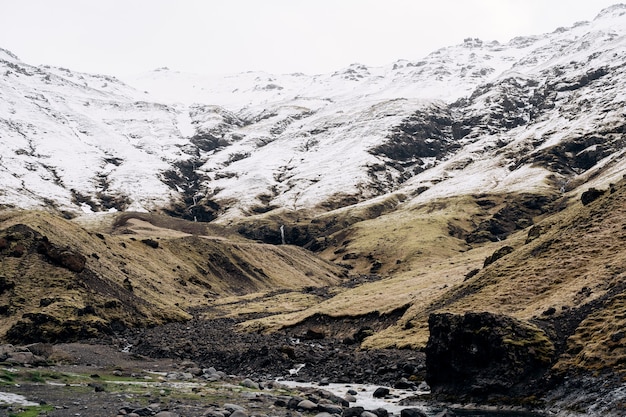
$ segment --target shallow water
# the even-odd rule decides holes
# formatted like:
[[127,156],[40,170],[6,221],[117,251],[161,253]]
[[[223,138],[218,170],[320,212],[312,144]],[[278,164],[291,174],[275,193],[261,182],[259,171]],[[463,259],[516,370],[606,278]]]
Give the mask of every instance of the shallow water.
[[529,412],[511,411],[498,411],[476,410],[463,410],[453,409],[455,414],[460,417],[545,417],[545,415],[536,413]]
[[[418,409],[430,416],[434,416],[444,411],[440,408],[434,408],[425,404],[407,405],[399,405],[398,403],[405,398],[428,394],[428,391],[423,391],[403,390],[390,388],[390,394],[389,398],[373,398],[373,392],[381,385],[357,384],[338,384],[320,385],[316,384],[281,380],[280,383],[290,387],[310,387],[319,388],[331,392],[339,397],[344,398],[349,390],[357,391],[356,402],[350,402],[350,407],[360,406],[368,410],[373,410],[379,408],[384,408],[391,414],[396,416],[400,415],[401,409],[412,408]],[[459,409],[452,407],[448,408],[460,417],[545,417],[544,415],[530,412],[509,411],[475,410]]]
[[18,405],[25,406],[36,406],[40,404],[33,402],[27,400],[24,396],[12,393],[0,392],[0,404]]
[[405,398],[429,393],[410,390],[402,390],[390,388],[390,394],[389,398],[373,398],[373,392],[381,385],[357,384],[339,384],[335,383],[321,386],[316,384],[291,381],[279,381],[280,383],[290,387],[313,387],[322,389],[330,392],[344,399],[349,389],[358,392],[354,397],[358,401],[349,403],[351,407],[360,406],[367,410],[371,410],[379,408],[384,408],[390,413],[399,415],[401,410],[407,408],[416,408],[428,413],[432,410],[425,406],[402,406],[397,403]]

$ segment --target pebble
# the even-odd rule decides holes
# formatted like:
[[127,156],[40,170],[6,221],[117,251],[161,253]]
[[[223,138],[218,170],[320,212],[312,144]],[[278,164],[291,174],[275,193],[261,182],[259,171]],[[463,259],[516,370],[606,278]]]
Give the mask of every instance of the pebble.
[[346,401],[351,402],[355,402],[357,401],[355,396],[351,394],[346,394],[344,398]]
[[388,417],[389,414],[387,410],[383,408],[378,408],[374,410],[371,411],[378,417]]
[[326,412],[332,414],[336,414],[341,415],[343,411],[343,407],[339,405],[333,404],[329,404],[321,403],[323,404],[318,404],[318,409],[322,412]]
[[401,409],[401,417],[428,417],[425,413],[418,409],[414,408],[409,408],[405,409]]
[[203,415],[205,417],[225,417],[225,414],[217,410],[210,409],[210,410],[205,411]]
[[360,417],[363,412],[365,411],[363,407],[358,406],[356,407],[350,407],[343,410],[343,417]]

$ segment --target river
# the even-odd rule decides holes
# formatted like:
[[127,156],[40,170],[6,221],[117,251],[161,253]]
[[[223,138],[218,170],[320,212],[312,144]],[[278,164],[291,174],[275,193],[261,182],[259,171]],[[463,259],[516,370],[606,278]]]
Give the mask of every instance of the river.
[[[349,403],[351,407],[355,407],[360,406],[367,410],[374,410],[378,408],[383,408],[388,411],[390,415],[399,416],[402,409],[411,408],[417,409],[429,416],[436,416],[444,411],[444,408],[431,406],[425,400],[423,403],[412,401],[412,405],[399,405],[403,399],[428,394],[428,391],[421,391],[405,390],[390,388],[390,394],[385,398],[374,398],[373,393],[381,385],[359,384],[342,384],[334,383],[326,385],[322,385],[311,383],[281,380],[280,383],[289,387],[311,387],[323,389],[332,393],[344,399],[349,390],[357,393],[354,397],[357,401]],[[452,411],[456,415],[460,417],[546,417],[542,414],[520,411],[496,410],[466,409],[451,405],[448,409]]]

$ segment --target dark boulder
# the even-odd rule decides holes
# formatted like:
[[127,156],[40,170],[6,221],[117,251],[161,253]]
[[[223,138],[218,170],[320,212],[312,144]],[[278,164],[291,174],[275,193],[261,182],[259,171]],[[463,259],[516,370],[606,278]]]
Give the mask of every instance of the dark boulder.
[[407,390],[408,389],[413,389],[416,387],[414,383],[410,381],[405,378],[402,378],[394,383],[394,388],[399,389]]
[[150,247],[155,249],[159,247],[159,242],[149,238],[145,238],[147,239],[142,239],[141,242]]
[[409,408],[405,409],[401,409],[401,417],[428,417],[425,413],[418,409],[414,408]]
[[581,200],[582,204],[586,206],[587,205],[591,203],[600,197],[606,192],[592,187],[587,190],[587,191],[583,192],[581,196]]
[[342,415],[342,417],[360,417],[360,415],[366,410],[362,407],[360,406],[357,406],[353,407],[349,407],[344,409]]
[[485,260],[483,266],[484,267],[485,267],[493,263],[499,259],[509,254],[514,251],[514,248],[510,246],[503,246],[497,250],[492,253],[492,255],[488,256]]
[[387,410],[383,408],[378,408],[370,411],[378,417],[388,417],[389,415],[389,414]]
[[46,259],[51,263],[62,267],[74,272],[81,272],[84,270],[86,262],[86,257],[81,254],[68,248],[59,247],[51,242],[44,236],[41,240],[38,246],[38,252],[45,256]]
[[507,316],[490,313],[475,313],[471,312],[463,315],[444,313],[431,314],[429,321],[430,336],[426,348],[427,381],[436,396],[452,396],[475,400],[481,400],[496,396],[502,397],[528,394],[528,387],[546,372],[554,356],[554,345],[542,330],[529,323],[523,322]]
[[389,388],[383,387],[378,387],[373,393],[373,397],[376,398],[385,398],[390,392]]

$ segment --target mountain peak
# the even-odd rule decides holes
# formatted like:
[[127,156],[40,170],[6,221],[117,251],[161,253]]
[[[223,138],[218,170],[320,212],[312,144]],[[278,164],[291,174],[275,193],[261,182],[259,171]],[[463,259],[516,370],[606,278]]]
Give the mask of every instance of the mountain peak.
[[594,20],[602,19],[609,17],[618,17],[623,16],[626,12],[626,4],[622,3],[617,4],[613,5],[601,10]]
[[0,59],[7,59],[17,61],[19,61],[19,59],[15,54],[10,51],[6,49],[0,48]]
[[[422,199],[466,192],[480,192],[489,183],[498,193],[524,189],[543,190],[605,177],[588,170],[605,171],[612,177],[622,163],[617,156],[612,124],[601,134],[607,120],[619,120],[625,81],[622,68],[624,39],[612,34],[622,29],[621,20],[605,19],[602,24],[587,24],[545,35],[518,37],[505,44],[468,38],[461,44],[440,49],[418,61],[399,60],[385,67],[371,67],[356,63],[334,73],[311,76],[249,72],[222,77],[183,73],[163,67],[122,83],[110,77],[95,76],[47,67],[19,71],[8,67],[1,77],[0,140],[7,151],[0,162],[0,178],[6,189],[0,197],[0,204],[11,206],[56,205],[62,209],[101,211],[116,209],[168,210],[179,215],[208,220],[288,208],[292,210],[336,207],[398,192],[413,195],[418,188]],[[624,14],[624,4],[604,10],[605,17]],[[0,50],[10,60],[17,59],[10,51]]]

